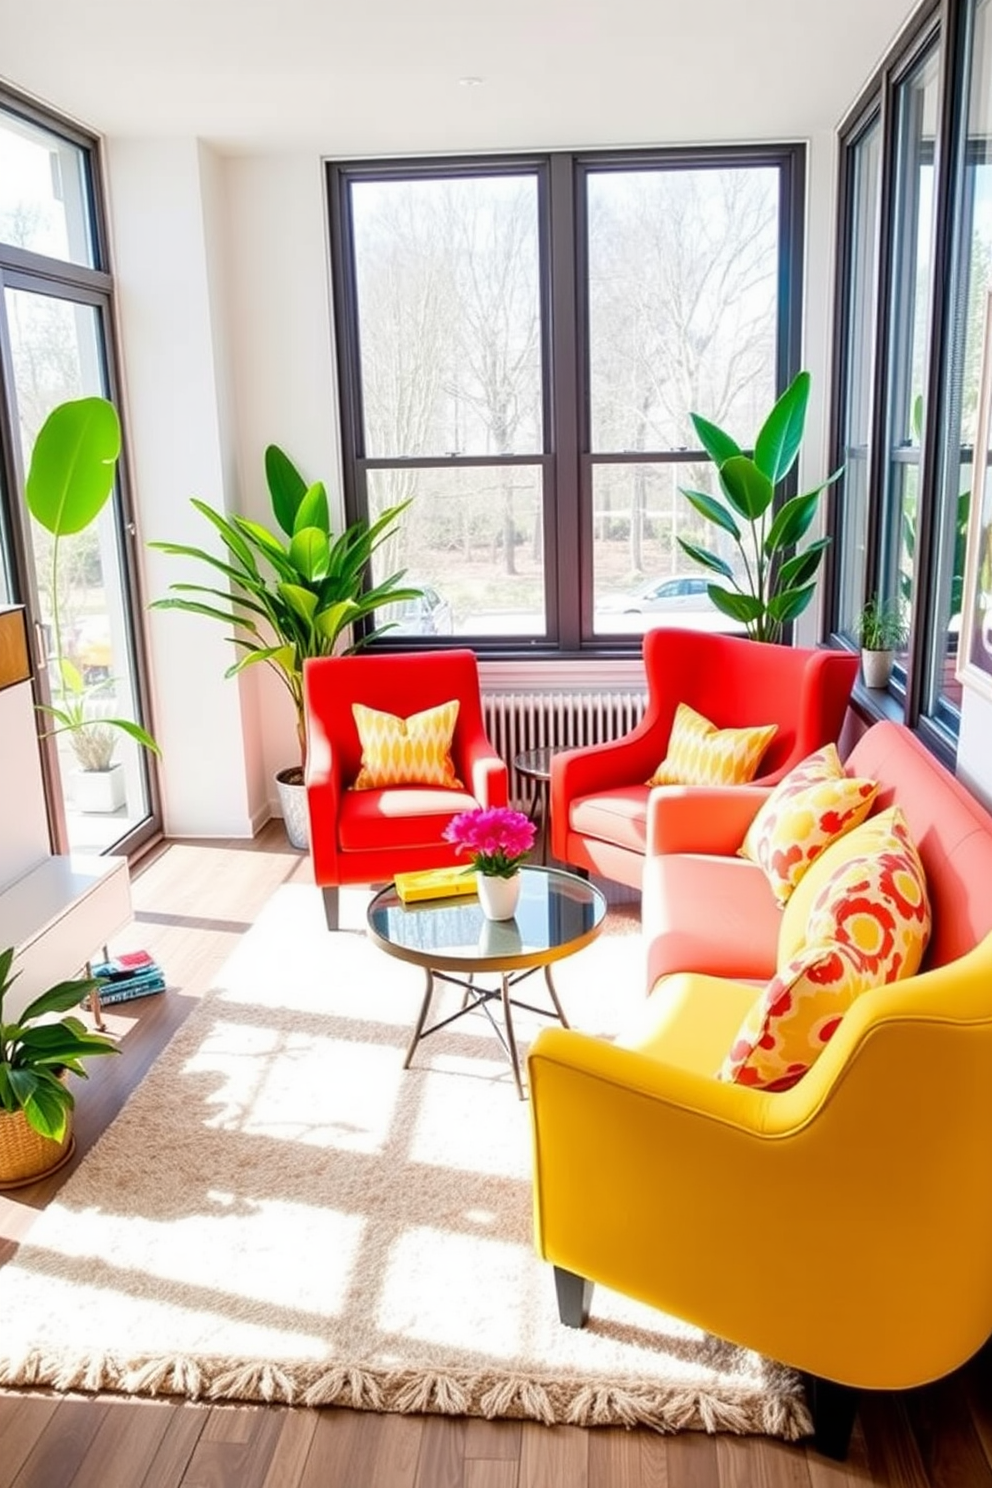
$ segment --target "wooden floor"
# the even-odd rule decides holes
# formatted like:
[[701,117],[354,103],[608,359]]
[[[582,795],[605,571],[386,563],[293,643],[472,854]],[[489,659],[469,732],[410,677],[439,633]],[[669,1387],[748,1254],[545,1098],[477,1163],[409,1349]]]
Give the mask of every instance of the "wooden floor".
[[[530,1424],[274,1407],[241,1407],[0,1391],[0,1488],[458,1488],[866,1488],[992,1488],[992,1350],[986,1350],[964,1370],[939,1384],[901,1395],[870,1396],[862,1405],[849,1460],[838,1466],[805,1447],[770,1440],[687,1433],[665,1438],[649,1431],[550,1429]],[[122,1040],[122,1058],[96,1062],[78,1103],[76,1162],[107,1125],[276,887],[286,881],[310,882],[308,859],[287,847],[280,824],[270,824],[254,842],[170,843],[151,854],[134,876],[135,922],[113,949],[148,948],[164,966],[171,987],[166,995],[108,1010],[108,1026]],[[0,1264],[71,1170],[71,1166],[46,1182],[0,1197]]]

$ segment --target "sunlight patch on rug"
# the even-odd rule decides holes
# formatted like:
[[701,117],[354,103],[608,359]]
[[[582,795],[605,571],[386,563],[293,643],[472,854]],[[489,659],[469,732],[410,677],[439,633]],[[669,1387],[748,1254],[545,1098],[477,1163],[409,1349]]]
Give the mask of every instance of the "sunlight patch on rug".
[[[434,1411],[567,1422],[763,1432],[793,1439],[808,1432],[810,1418],[795,1374],[600,1287],[588,1328],[567,1330],[558,1321],[551,1270],[532,1251],[529,1118],[487,1019],[475,1013],[420,1043],[410,1071],[401,1062],[423,990],[423,973],[387,957],[358,934],[327,935],[317,890],[292,884],[279,889],[201,1003],[0,1274],[0,1383],[215,1399],[275,1400],[399,1411]],[[621,916],[614,929],[557,969],[560,996],[573,1025],[608,1035],[642,996],[642,948]],[[540,1019],[521,1013],[517,1037],[525,1047]]]

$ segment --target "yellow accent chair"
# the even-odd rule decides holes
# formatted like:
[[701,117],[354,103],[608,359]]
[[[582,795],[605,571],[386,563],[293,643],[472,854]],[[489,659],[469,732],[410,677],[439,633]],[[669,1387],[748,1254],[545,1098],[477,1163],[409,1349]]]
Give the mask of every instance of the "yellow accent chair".
[[[795,1368],[805,1376],[817,1447],[832,1456],[845,1455],[859,1390],[909,1388],[941,1377],[967,1361],[992,1331],[992,818],[902,726],[881,722],[861,736],[845,764],[850,773],[880,781],[876,811],[901,806],[925,868],[934,930],[917,974],[861,993],[808,1071],[789,1090],[759,1090],[715,1078],[756,993],[755,981],[670,966],[654,983],[636,1026],[614,1043],[565,1028],[542,1030],[529,1051],[537,1251],[555,1267],[560,1316],[573,1327],[585,1323],[595,1281]],[[713,856],[714,896],[697,907],[715,941],[736,921],[720,913],[719,884],[763,872],[755,864]],[[784,917],[771,912],[736,928],[751,976],[776,946],[752,944]],[[668,948],[702,943],[693,935],[667,938]],[[735,825],[726,852],[745,830],[729,802]],[[665,881],[645,873],[645,897]],[[674,853],[662,864],[670,877],[680,865]],[[764,793],[749,790],[752,815]],[[685,792],[672,797],[685,820]],[[701,855],[686,851],[698,878]],[[727,947],[714,959],[730,963]]]

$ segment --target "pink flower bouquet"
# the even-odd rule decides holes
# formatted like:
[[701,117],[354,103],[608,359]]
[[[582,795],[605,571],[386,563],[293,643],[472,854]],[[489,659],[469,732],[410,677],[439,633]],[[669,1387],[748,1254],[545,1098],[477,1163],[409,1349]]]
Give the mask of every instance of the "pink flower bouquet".
[[506,807],[477,808],[454,816],[442,833],[444,839],[455,844],[457,853],[470,853],[474,869],[485,876],[507,878],[515,873],[533,845],[536,833],[535,824],[524,814]]

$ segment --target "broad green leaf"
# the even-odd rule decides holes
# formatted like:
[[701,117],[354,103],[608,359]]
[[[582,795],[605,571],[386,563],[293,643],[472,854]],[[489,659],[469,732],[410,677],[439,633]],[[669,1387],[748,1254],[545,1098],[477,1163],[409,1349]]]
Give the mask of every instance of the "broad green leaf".
[[819,566],[825,550],[829,545],[830,537],[823,537],[810,544],[801,552],[796,554],[781,565],[777,575],[778,585],[783,589],[802,585],[812,578]]
[[725,560],[710,551],[684,539],[678,538],[679,544],[689,557],[703,566],[722,575],[729,580],[734,581],[733,570]]
[[690,417],[703,448],[718,467],[722,466],[726,460],[741,453],[739,446],[727,433],[711,422],[700,415],[693,413]]
[[328,539],[330,531],[330,521],[326,490],[323,482],[316,482],[307,488],[295,515],[293,536],[305,527],[315,527]]
[[[78,1006],[82,1000],[96,985],[93,979],[81,978],[60,983],[48,989],[27,1005],[19,1016],[19,1022],[22,1026],[42,1014],[52,1012],[65,1012]],[[85,1029],[85,1025],[80,1022],[79,1027]]]
[[722,504],[709,494],[680,488],[680,493],[699,514],[731,535],[737,540],[740,541],[740,530],[732,515]]
[[341,633],[354,619],[359,617],[360,607],[355,600],[345,599],[319,611],[315,618],[314,624],[317,631],[325,640],[333,644]]
[[264,464],[273,512],[279,526],[288,537],[293,535],[297,510],[307,490],[306,482],[287,455],[275,444],[267,446],[264,455]]
[[773,498],[773,486],[767,476],[759,470],[751,458],[743,455],[730,457],[720,468],[719,475],[721,485],[732,505],[740,514],[752,522],[757,521],[767,509]]
[[286,601],[291,608],[309,627],[312,623],[318,606],[318,600],[316,595],[310,591],[299,586],[284,583],[278,585],[278,592]]
[[763,614],[765,607],[756,596],[723,590],[720,586],[710,584],[707,592],[714,605],[724,613],[743,623],[748,624]]
[[24,1114],[29,1124],[42,1135],[61,1142],[64,1137],[73,1100],[69,1092],[60,1085],[54,1088],[50,1085],[39,1085],[23,1105]]
[[25,484],[26,502],[34,518],[55,537],[79,533],[98,515],[112,491],[121,443],[120,423],[114,406],[105,398],[92,397],[61,403],[49,414],[35,440]]
[[65,657],[58,657],[58,665],[62,682],[64,689],[76,696],[82,696],[86,689],[86,685],[80,672],[76,666]]
[[124,718],[109,717],[101,718],[97,721],[104,726],[116,729],[126,734],[140,745],[161,758],[161,750],[157,743],[147,731],[134,721]]
[[313,526],[308,526],[301,529],[292,539],[289,552],[290,559],[298,572],[308,583],[319,583],[327,576],[330,552],[326,534]]
[[779,551],[792,547],[805,535],[815,516],[820,492],[813,492],[796,496],[784,503],[777,513],[767,534],[764,546],[767,555],[772,556]]
[[767,417],[756,439],[754,457],[755,464],[774,485],[784,478],[794,464],[802,441],[811,381],[810,374],[802,370],[782,394]]
[[812,599],[815,589],[814,582],[802,587],[795,587],[781,591],[770,600],[768,606],[769,613],[778,621],[783,623],[795,618],[807,608]]

